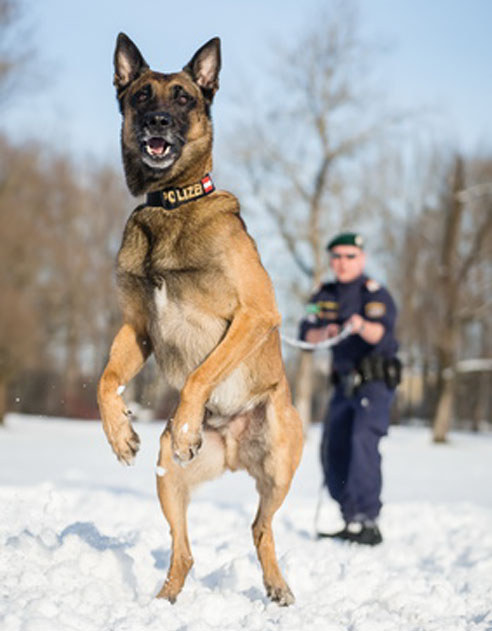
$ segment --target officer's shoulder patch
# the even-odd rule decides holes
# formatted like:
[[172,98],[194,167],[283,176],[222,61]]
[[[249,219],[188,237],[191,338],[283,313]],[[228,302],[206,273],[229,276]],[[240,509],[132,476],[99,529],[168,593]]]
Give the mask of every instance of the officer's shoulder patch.
[[378,318],[383,316],[386,312],[386,307],[385,303],[373,301],[366,303],[364,308],[366,316],[372,318]]
[[369,292],[375,292],[381,288],[381,285],[375,280],[370,278],[366,280],[365,285]]

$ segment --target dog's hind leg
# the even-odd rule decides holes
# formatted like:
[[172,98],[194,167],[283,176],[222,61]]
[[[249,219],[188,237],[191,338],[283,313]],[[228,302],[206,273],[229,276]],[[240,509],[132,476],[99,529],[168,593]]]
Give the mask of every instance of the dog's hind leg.
[[218,476],[225,470],[225,452],[223,440],[218,433],[212,430],[203,432],[203,445],[198,455],[186,466],[177,463],[173,457],[170,428],[166,428],[161,437],[160,451],[157,469],[157,490],[163,513],[169,524],[172,541],[171,561],[166,580],[157,597],[166,599],[173,603],[182,589],[185,579],[193,564],[193,560],[188,538],[186,514],[192,488],[202,482]]
[[259,468],[254,468],[251,472],[256,479],[260,500],[259,506],[252,528],[254,541],[263,572],[263,578],[268,596],[274,601],[284,606],[292,604],[295,599],[281,572],[277,562],[272,525],[273,516],[281,505],[290,487],[291,481],[299,462],[302,450],[302,430],[300,418],[285,393],[276,392],[267,406],[268,438],[269,450]]

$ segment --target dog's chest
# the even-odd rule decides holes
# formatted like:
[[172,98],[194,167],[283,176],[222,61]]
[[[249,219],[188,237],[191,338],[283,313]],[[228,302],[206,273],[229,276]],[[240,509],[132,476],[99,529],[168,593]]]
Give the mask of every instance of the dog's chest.
[[[181,389],[190,373],[194,371],[219,344],[227,332],[234,309],[236,297],[230,285],[215,244],[190,222],[183,224],[173,219],[165,223],[153,221],[142,226],[142,214],[138,223],[128,226],[118,259],[120,270],[139,278],[146,289],[142,295],[146,295],[149,332],[156,359],[167,381],[176,388]],[[243,406],[248,397],[247,386],[248,381],[247,368],[241,366],[213,392],[209,403],[215,411],[228,414]]]
[[[199,304],[192,300],[192,292],[182,300],[176,298],[163,281],[161,286],[154,289],[153,302],[155,313],[152,324],[152,337],[154,350],[158,363],[168,382],[178,389],[182,388],[189,374],[195,370],[218,345],[227,332],[228,322],[216,316],[212,312],[201,309]],[[250,401],[249,385],[250,379],[248,368],[243,363],[211,393],[207,406],[213,413],[227,416],[248,408]]]
[[212,279],[206,271],[200,270],[166,271],[161,268],[158,274],[158,283],[154,286],[150,311],[150,325],[154,348],[157,359],[173,385],[180,387],[185,376],[195,369],[220,341],[224,335],[229,323],[214,312],[212,306],[217,299],[208,287],[213,286]]
[[172,215],[166,216],[157,209],[143,208],[134,211],[127,223],[118,255],[118,265],[119,269],[142,279],[148,279],[153,285],[157,277],[168,272],[203,268],[206,264],[209,248],[205,239],[201,239],[197,220],[192,215],[188,218],[183,214]]

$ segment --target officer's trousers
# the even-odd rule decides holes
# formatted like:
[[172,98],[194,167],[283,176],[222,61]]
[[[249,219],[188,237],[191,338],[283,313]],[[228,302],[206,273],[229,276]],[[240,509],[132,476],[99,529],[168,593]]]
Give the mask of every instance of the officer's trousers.
[[337,386],[328,408],[324,423],[321,451],[321,458],[325,482],[332,497],[339,503],[343,517],[346,522],[365,519],[372,520],[378,516],[381,508],[380,498],[382,485],[381,466],[381,457],[379,451],[379,441],[388,431],[391,404],[394,396],[394,390],[389,389],[384,382],[374,381],[362,385],[353,396],[347,397],[341,385]]

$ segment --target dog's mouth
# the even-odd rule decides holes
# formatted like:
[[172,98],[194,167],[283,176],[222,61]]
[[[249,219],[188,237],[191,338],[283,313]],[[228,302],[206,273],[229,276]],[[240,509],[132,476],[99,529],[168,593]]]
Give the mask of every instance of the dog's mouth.
[[176,160],[180,151],[178,142],[170,142],[165,138],[161,136],[147,134],[141,141],[141,156],[144,163],[151,168],[160,170],[169,168]]
[[145,150],[152,158],[163,158],[171,152],[171,144],[167,142],[164,138],[155,136],[147,139],[144,144]]

